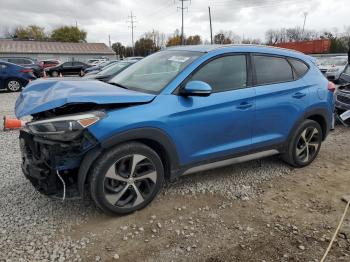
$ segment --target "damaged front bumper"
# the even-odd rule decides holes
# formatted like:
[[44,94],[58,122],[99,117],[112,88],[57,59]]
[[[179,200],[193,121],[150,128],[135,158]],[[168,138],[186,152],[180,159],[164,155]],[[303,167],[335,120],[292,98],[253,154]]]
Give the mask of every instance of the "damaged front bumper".
[[[67,198],[77,197],[79,196],[78,185],[78,174],[82,160],[89,151],[98,146],[97,140],[86,130],[78,137],[74,141],[65,142],[50,140],[31,134],[28,130],[24,129],[20,131],[20,146],[22,154],[22,169],[24,174],[38,191],[46,195],[53,197],[62,197],[64,186],[67,193]],[[61,181],[57,174],[58,171],[64,183]]]

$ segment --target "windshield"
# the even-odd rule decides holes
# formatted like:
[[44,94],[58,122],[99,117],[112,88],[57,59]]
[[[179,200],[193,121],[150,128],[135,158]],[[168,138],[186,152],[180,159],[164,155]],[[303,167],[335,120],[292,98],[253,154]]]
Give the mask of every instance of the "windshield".
[[317,59],[318,63],[317,64],[322,66],[345,66],[347,62],[347,57],[333,57],[331,58],[319,58]]
[[129,67],[108,82],[123,86],[128,89],[149,93],[158,93],[176,76],[188,65],[194,61],[197,58],[203,54],[199,52],[181,51],[160,51],[141,60]]
[[121,71],[122,71],[122,69],[131,64],[133,63],[122,62],[118,62],[111,65],[109,65],[102,70],[96,75],[101,76],[107,76],[116,74]]

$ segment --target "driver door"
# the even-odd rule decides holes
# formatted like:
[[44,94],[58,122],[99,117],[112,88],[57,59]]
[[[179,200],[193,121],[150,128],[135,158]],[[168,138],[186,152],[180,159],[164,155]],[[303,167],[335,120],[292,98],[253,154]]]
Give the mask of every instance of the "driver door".
[[233,155],[250,150],[252,135],[252,126],[254,122],[255,94],[253,88],[248,87],[248,81],[247,58],[245,54],[235,54],[222,56],[209,61],[196,71],[188,81],[196,80],[208,83],[212,88],[212,93],[206,97],[193,96],[187,97],[178,95],[176,107],[180,109],[172,118],[173,132],[172,136],[177,138],[177,145],[182,153],[182,163],[187,164]]

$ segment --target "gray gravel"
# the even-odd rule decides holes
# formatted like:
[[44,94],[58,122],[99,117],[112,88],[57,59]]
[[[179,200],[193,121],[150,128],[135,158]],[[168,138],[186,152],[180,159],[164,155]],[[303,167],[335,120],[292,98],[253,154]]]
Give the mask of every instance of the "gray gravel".
[[[88,206],[82,201],[76,200],[63,203],[57,200],[52,200],[39,194],[24,177],[20,169],[20,153],[18,143],[18,131],[9,131],[3,132],[0,125],[0,161],[1,165],[0,176],[0,261],[48,261],[81,260],[79,253],[84,249],[89,241],[89,235],[78,240],[74,241],[65,235],[73,226],[83,223],[100,214],[93,206]],[[275,157],[260,161],[252,161],[248,163],[237,165],[187,176],[182,178],[170,187],[165,190],[164,194],[180,195],[189,194],[202,194],[207,193],[220,194],[231,200],[237,199],[248,200],[257,196],[259,192],[257,185],[261,182],[277,176],[283,176],[290,173],[290,168]],[[13,109],[17,94],[0,93],[0,116],[6,115],[14,116]],[[163,226],[159,223],[158,230]]]

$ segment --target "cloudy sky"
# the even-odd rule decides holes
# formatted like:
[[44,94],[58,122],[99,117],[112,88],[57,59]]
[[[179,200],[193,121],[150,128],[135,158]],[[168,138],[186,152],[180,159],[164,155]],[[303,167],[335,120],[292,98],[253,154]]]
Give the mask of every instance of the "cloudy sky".
[[[135,39],[153,29],[170,35],[176,28],[181,29],[181,12],[176,8],[182,3],[178,0],[62,0],[58,1],[38,0],[0,0],[0,37],[5,29],[21,25],[37,24],[44,27],[48,30],[60,25],[75,25],[76,20],[80,28],[88,31],[88,42],[103,42],[108,43],[108,37],[110,33],[112,42],[120,41],[125,44],[131,44],[131,34],[127,21],[131,11],[136,17]],[[214,33],[223,30],[231,30],[241,37],[250,38],[260,38],[264,40],[265,30],[273,28],[303,26],[303,13],[308,12],[306,23],[306,29],[320,30],[337,28],[340,34],[346,26],[350,26],[349,16],[350,12],[350,0],[194,0],[184,2],[188,9],[185,13],[185,35],[199,34],[205,39],[209,39],[208,6],[211,6],[213,27]]]

